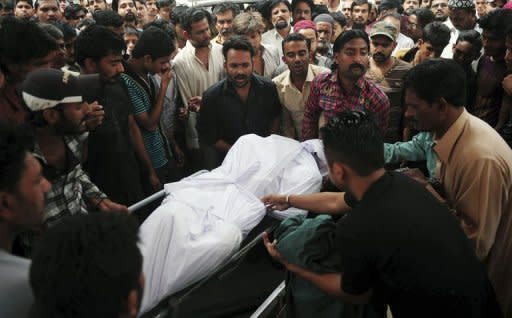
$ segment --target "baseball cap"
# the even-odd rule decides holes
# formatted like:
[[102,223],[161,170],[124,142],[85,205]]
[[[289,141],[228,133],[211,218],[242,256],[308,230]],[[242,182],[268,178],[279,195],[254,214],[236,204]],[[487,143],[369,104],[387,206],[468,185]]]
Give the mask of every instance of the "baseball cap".
[[370,32],[370,38],[371,38],[377,35],[382,35],[387,37],[393,41],[396,41],[396,39],[398,35],[398,31],[396,27],[392,24],[388,22],[383,21],[379,21],[372,26]]
[[71,72],[54,69],[39,69],[29,74],[21,86],[21,91],[23,100],[28,108],[32,111],[39,111],[57,106],[58,104],[67,103],[93,102],[97,97],[101,83],[98,74],[75,76]]

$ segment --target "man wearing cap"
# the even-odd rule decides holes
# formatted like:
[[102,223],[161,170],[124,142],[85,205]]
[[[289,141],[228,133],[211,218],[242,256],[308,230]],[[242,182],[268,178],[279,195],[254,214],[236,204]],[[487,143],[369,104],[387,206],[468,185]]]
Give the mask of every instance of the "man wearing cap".
[[304,112],[304,107],[309,95],[311,83],[316,75],[328,72],[329,69],[311,64],[309,56],[310,45],[304,35],[297,33],[290,33],[283,41],[283,61],[289,69],[272,80],[276,85],[280,102],[283,107],[282,116],[282,130],[284,135],[288,137],[302,140],[302,127]]
[[390,112],[388,128],[384,136],[385,142],[392,143],[402,140],[402,133],[403,129],[402,124],[403,110],[402,99],[403,79],[406,73],[412,66],[408,63],[400,60],[392,56],[392,52],[396,46],[396,40],[398,32],[394,25],[384,21],[380,21],[373,25],[370,34],[370,51],[369,68],[366,74],[366,78],[377,84],[382,91],[386,93],[390,101]]
[[308,20],[304,20],[299,22],[294,25],[294,32],[300,33],[310,41],[311,45],[310,52],[311,58],[310,62],[315,65],[321,66],[329,68],[332,63],[332,59],[321,55],[317,53],[318,41],[318,37],[316,24],[312,21]]
[[317,53],[328,58],[332,58],[332,52],[331,39],[334,27],[335,22],[331,15],[327,14],[319,14],[314,20],[316,26],[318,38]]
[[[30,124],[34,131],[36,139],[34,154],[40,161],[43,168],[43,175],[52,183],[52,189],[46,193],[46,205],[44,210],[43,223],[44,228],[51,226],[59,222],[62,218],[76,214],[85,214],[96,209],[102,212],[127,212],[127,208],[111,201],[96,185],[91,182],[88,176],[82,169],[81,163],[83,159],[83,142],[87,137],[87,117],[97,116],[100,120],[104,113],[96,102],[90,104],[97,92],[100,83],[98,75],[73,76],[71,73],[53,69],[42,69],[32,72],[23,83],[21,89],[22,99],[31,112]],[[33,237],[25,237],[28,249],[33,244]],[[100,110],[90,111],[94,108]]]
[[449,18],[444,22],[449,28],[451,33],[450,42],[445,48],[441,56],[443,58],[453,58],[453,51],[452,49],[459,35],[459,31],[471,30],[475,30],[482,34],[482,31],[477,22],[475,4],[473,0],[449,0],[448,5],[450,10],[449,13]]

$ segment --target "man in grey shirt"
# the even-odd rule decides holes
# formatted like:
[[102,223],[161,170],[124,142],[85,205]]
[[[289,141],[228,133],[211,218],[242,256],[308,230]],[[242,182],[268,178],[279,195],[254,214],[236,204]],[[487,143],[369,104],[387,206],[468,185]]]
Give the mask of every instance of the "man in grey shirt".
[[31,152],[34,142],[24,129],[1,122],[0,127],[0,282],[0,317],[27,317],[33,302],[33,298],[28,279],[30,260],[12,255],[11,250],[14,239],[18,233],[25,230],[37,228],[42,222],[44,203],[44,195],[50,188],[50,183],[43,177],[41,165]]

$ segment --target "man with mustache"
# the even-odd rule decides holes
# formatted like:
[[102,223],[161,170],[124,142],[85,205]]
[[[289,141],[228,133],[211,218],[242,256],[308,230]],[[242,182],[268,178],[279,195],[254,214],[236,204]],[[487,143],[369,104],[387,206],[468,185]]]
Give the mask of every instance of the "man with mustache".
[[433,0],[431,6],[431,10],[434,14],[437,22],[438,21],[445,22],[448,18],[449,17],[450,9],[448,5],[448,0]]
[[233,35],[233,22],[234,18],[238,15],[240,10],[236,5],[231,2],[224,2],[215,6],[213,10],[213,14],[215,21],[215,25],[219,34],[212,40],[221,45],[226,41]]
[[390,101],[390,115],[388,128],[384,137],[385,142],[394,142],[402,140],[402,122],[403,112],[402,97],[403,79],[407,71],[413,66],[392,56],[392,53],[397,44],[398,29],[393,25],[384,21],[380,21],[372,26],[370,34],[370,50],[369,69],[366,74],[366,78],[377,84],[382,91],[386,93]]
[[388,124],[390,105],[388,98],[377,86],[364,77],[368,67],[369,51],[369,41],[368,36],[363,30],[349,30],[338,37],[334,44],[334,64],[331,72],[317,75],[311,85],[310,94],[306,104],[302,132],[304,140],[318,138],[319,127],[339,112],[350,110],[363,110],[371,114],[375,119],[382,133],[385,134]]
[[264,137],[277,132],[279,127],[279,115],[281,111],[281,106],[274,83],[258,75],[254,74],[253,67],[254,50],[248,40],[244,37],[236,35],[230,38],[224,45],[222,51],[225,60],[224,66],[227,77],[204,92],[202,99],[202,104],[198,121],[198,128],[200,144],[204,152],[205,165],[207,169],[213,169],[219,165],[227,152],[240,136],[247,134],[256,134]]
[[126,27],[131,27],[136,28],[137,23],[137,19],[136,16],[137,12],[136,5],[134,0],[120,0],[118,4],[118,9],[117,11],[119,15],[123,18],[124,22],[123,26]]
[[316,25],[318,40],[316,52],[323,56],[325,56],[329,59],[332,59],[332,49],[331,40],[335,22],[330,14],[321,14],[315,17],[314,21]]
[[351,5],[351,18],[353,23],[351,28],[356,29],[365,30],[368,23],[369,15],[371,4],[366,0],[355,0]]
[[262,35],[262,42],[265,44],[271,45],[278,48],[281,57],[283,55],[281,42],[290,33],[292,29],[291,24],[291,7],[290,3],[286,0],[272,0],[269,5],[269,9],[270,15],[266,17],[271,22],[274,27],[275,28],[266,32]]
[[55,0],[36,0],[34,6],[35,10],[36,14],[35,14],[37,18],[39,23],[54,23],[58,21],[61,17],[59,9],[59,3]]

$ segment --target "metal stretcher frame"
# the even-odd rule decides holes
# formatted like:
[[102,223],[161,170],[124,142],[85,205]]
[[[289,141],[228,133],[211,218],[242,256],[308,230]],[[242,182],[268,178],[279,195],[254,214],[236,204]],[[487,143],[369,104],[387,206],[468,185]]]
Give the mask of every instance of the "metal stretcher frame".
[[[264,232],[271,233],[276,229],[280,222],[272,212],[266,215],[275,221],[275,222],[251,239],[251,234],[258,226],[253,229],[242,243],[239,251],[234,254],[208,275],[190,286],[174,294],[167,297],[154,307],[141,316],[144,318],[161,318],[170,317],[174,318],[179,317],[180,309],[180,305],[191,295],[211,280],[215,278],[222,280],[236,269],[240,265],[244,258],[251,249],[262,242]],[[158,192],[128,207],[129,212],[132,213],[145,206],[165,197],[165,189]]]

